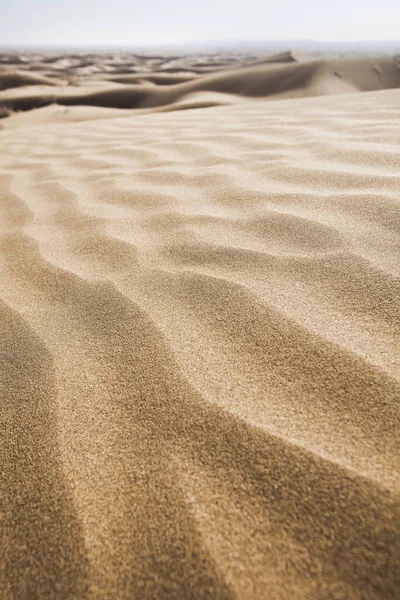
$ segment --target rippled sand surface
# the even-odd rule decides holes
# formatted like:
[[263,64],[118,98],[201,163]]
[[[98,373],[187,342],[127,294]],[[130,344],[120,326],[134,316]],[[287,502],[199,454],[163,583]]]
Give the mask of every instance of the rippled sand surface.
[[399,590],[399,495],[400,301],[400,90],[387,91],[278,101],[248,100],[232,106],[132,116],[68,124],[45,124],[0,132],[0,431],[1,495],[0,594],[2,599],[260,599],[394,599]]

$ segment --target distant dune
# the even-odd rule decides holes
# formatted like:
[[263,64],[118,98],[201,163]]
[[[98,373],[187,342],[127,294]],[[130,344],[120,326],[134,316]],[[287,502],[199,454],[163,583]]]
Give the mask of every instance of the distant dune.
[[28,72],[19,71],[6,71],[4,72],[0,71],[0,91],[4,90],[20,87],[28,86],[55,85],[55,82],[49,78],[40,76],[38,75],[34,75]]
[[[121,69],[121,59],[117,59],[117,68],[112,62],[104,64],[99,58],[77,60],[61,58],[52,62],[53,72],[41,71],[41,75],[18,72],[8,67],[0,73],[0,105],[9,112],[28,111],[52,104],[67,106],[89,106],[119,109],[146,109],[167,106],[179,108],[181,103],[194,94],[208,94],[207,106],[223,103],[221,94],[226,94],[226,104],[231,104],[233,94],[239,99],[251,97],[258,98],[268,98],[303,97],[387,89],[400,87],[400,63],[397,58],[377,57],[322,59],[317,60],[297,57],[292,52],[284,52],[247,63],[236,61],[205,62],[170,59],[163,62],[157,56],[141,60],[142,68],[136,68],[134,73],[126,74],[126,69]],[[212,92],[220,95],[215,103],[210,96]],[[54,71],[56,71],[58,86],[54,88]],[[64,85],[60,85],[60,76],[64,72]],[[167,72],[170,63],[178,65]],[[118,75],[112,74],[116,67]],[[140,61],[136,57],[135,66]],[[50,63],[44,62],[47,69]],[[37,69],[37,61],[33,64]]]
[[[0,600],[62,599],[75,600],[340,600],[395,600],[400,588],[399,413],[400,383],[400,88],[400,65],[392,58],[311,59],[286,53],[270,58],[251,54],[240,60],[231,56],[151,57],[120,55],[24,56],[24,66],[8,62],[0,72],[0,103],[4,112],[0,134],[0,498]],[[131,68],[139,71],[122,77],[117,71]]]

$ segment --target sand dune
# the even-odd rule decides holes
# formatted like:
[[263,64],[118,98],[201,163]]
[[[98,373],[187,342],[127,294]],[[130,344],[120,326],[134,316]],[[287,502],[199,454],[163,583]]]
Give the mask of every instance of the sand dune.
[[0,70],[0,90],[4,90],[12,88],[35,85],[55,85],[55,82],[49,78],[36,75],[32,74],[28,72],[9,71],[1,72]]
[[[1,490],[0,597],[5,600],[40,598],[91,599],[321,599],[394,600],[399,588],[399,495],[400,181],[400,89],[358,92],[399,86],[399,70],[394,59],[291,62],[291,54],[274,58],[288,64],[238,66],[166,85],[155,74],[134,87],[130,76],[102,89],[103,82],[53,88],[57,103],[8,117],[0,134],[0,290]],[[45,96],[48,84],[27,82],[25,90],[1,92],[33,109]],[[83,57],[69,56],[67,65],[57,56],[42,65],[83,68]],[[262,99],[270,95],[322,95],[314,98]],[[195,109],[213,102],[228,106]],[[159,74],[161,59],[151,57]],[[125,111],[134,105],[146,110]]]
[[[73,106],[88,106],[118,109],[145,109],[168,106],[168,110],[180,109],[189,101],[193,107],[209,106],[231,103],[230,96],[234,95],[240,98],[264,98],[305,97],[387,89],[400,87],[400,61],[395,57],[377,57],[297,60],[292,53],[283,53],[251,63],[222,65],[211,63],[211,72],[199,75],[197,63],[183,66],[175,73],[160,71],[160,64],[146,64],[142,70],[128,75],[104,75],[99,64],[88,72],[79,62],[79,73],[71,74],[70,64],[66,65],[68,76],[66,83],[71,85],[54,87],[45,85],[45,78],[28,74],[25,78],[11,71],[0,74],[0,105],[4,111],[27,111],[54,104]],[[208,94],[208,101],[190,102],[193,94]],[[226,102],[209,98],[210,94],[227,95]],[[26,85],[21,91],[4,89],[7,85],[10,89],[18,85]],[[95,90],[88,82],[95,83]]]

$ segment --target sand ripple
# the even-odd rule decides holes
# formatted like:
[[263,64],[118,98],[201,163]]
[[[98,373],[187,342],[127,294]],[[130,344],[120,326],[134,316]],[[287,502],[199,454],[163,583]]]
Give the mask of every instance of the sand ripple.
[[400,232],[398,90],[327,98],[244,102],[235,106],[123,117],[101,121],[0,132],[0,278],[1,497],[0,590],[4,600],[39,598],[166,598],[261,599],[313,598],[394,599],[399,588],[399,443]]

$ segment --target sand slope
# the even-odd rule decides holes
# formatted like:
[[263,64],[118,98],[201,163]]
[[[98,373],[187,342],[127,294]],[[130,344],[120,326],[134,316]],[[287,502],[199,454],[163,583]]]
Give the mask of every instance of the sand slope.
[[112,599],[392,599],[399,589],[399,370],[400,128],[400,90],[279,101],[245,101],[235,106],[110,118],[85,123],[45,124],[0,132],[0,282],[1,495],[0,592],[2,600],[39,598]]

